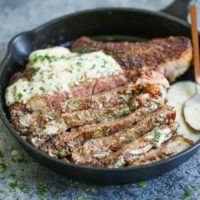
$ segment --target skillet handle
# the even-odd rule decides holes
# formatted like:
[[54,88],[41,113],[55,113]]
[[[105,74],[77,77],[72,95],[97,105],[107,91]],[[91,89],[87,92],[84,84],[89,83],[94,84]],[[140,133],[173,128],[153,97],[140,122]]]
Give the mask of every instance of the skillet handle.
[[172,4],[160,11],[174,16],[175,16],[184,20],[187,20],[187,16],[189,11],[189,8],[190,4],[195,4],[196,2],[196,0],[175,0]]

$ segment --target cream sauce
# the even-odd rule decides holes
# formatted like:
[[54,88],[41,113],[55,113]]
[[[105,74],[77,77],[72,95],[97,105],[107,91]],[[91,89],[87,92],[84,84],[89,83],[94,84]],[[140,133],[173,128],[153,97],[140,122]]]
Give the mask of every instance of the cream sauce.
[[66,92],[71,92],[73,87],[79,86],[84,83],[89,83],[96,79],[111,76],[117,75],[123,71],[120,66],[112,57],[107,55],[100,51],[82,54],[74,53],[70,52],[67,48],[61,47],[54,47],[50,48],[41,50],[37,50],[31,53],[29,57],[29,62],[25,68],[34,68],[35,71],[31,80],[29,81],[25,78],[21,78],[13,84],[7,88],[5,97],[6,99],[6,104],[9,106],[17,102],[21,102],[26,103],[31,97],[36,96],[54,95],[54,94]]
[[[180,126],[177,132],[178,132],[179,135],[183,135],[184,137],[189,139],[195,142],[199,140],[200,138],[200,131],[195,131],[189,127],[186,123],[184,119],[183,112],[183,106],[186,100],[187,100],[195,94],[195,83],[191,81],[180,81],[182,82],[178,82],[172,85],[169,91],[167,96],[168,100],[167,104],[171,106],[174,106],[176,111],[176,122],[177,120],[180,124]],[[189,116],[192,118],[197,121],[199,121],[200,119],[200,114],[196,116]]]

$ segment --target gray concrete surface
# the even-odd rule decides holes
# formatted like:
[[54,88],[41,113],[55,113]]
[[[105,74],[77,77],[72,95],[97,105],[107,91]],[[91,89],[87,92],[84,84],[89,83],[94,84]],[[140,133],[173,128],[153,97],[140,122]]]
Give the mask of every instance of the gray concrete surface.
[[[116,186],[99,186],[75,181],[68,179],[50,171],[32,160],[25,152],[0,121],[0,200],[37,200],[41,199],[58,200],[84,199],[97,200],[131,200],[136,199],[148,200],[157,199],[164,200],[187,199],[195,200],[200,199],[200,150],[185,163],[160,177],[146,181],[141,186],[140,183]],[[158,10],[170,4],[173,0],[95,0],[81,0],[77,1],[69,0],[34,0],[30,1],[24,0],[0,0],[0,58],[4,55],[7,44],[11,37],[20,32],[28,30],[52,19],[74,11],[87,9],[91,8],[112,6],[113,7],[135,7],[153,10]],[[198,1],[198,9],[200,13],[200,1]]]

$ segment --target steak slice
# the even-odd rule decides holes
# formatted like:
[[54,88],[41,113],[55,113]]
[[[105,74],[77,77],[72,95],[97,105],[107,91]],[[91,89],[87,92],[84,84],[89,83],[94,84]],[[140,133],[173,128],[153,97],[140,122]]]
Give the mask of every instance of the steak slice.
[[154,39],[147,42],[138,42],[134,43],[126,42],[102,42],[93,40],[87,37],[83,36],[76,41],[73,45],[73,50],[81,53],[95,51],[103,50],[106,54],[111,55],[118,61],[122,68],[123,67],[130,75],[132,71],[134,74],[138,71],[151,71],[153,70],[158,71],[161,73],[171,82],[175,81],[177,77],[183,74],[189,67],[191,63],[192,59],[192,47],[190,39],[182,36],[163,38]]
[[[88,125],[79,128],[77,131],[68,133],[64,133],[54,138],[49,142],[41,146],[41,150],[51,155],[53,155],[57,156],[59,151],[62,150],[62,156],[70,155],[71,153],[72,152],[80,148],[83,143],[89,139],[98,138],[111,135],[122,130],[130,127],[136,123],[140,121],[151,113],[155,111],[159,108],[160,105],[156,104],[150,104],[146,106],[144,106],[127,116],[121,118],[121,119],[110,122],[103,122],[98,124]],[[159,120],[160,121],[156,124],[160,123],[164,123],[162,121],[163,119],[165,124],[166,123],[170,120],[174,121],[175,115],[175,111],[170,107],[164,107],[166,108],[160,110],[158,115],[155,119]],[[153,122],[154,118],[152,118],[150,116],[149,121]],[[142,128],[144,129],[144,124]]]
[[131,162],[131,166],[137,166],[150,163],[161,160],[162,159],[167,159],[169,156],[177,154],[190,147],[193,143],[192,141],[185,138],[181,136],[177,136],[173,137],[168,141],[162,145],[161,146],[160,148],[152,149],[148,152],[145,154],[140,156],[137,160],[132,163]]
[[174,134],[178,128],[179,127],[179,123],[174,122],[174,123],[156,128],[141,137],[126,145],[122,148],[104,160],[104,164],[110,167],[112,167],[116,168],[126,166],[135,161],[139,156],[144,154],[154,147],[155,148],[157,148],[161,146],[161,144],[170,139]]
[[[76,163],[83,164],[86,163],[87,165],[100,166],[102,165],[102,161],[107,157],[119,149],[126,144],[141,136],[146,133],[150,131],[154,128],[158,127],[162,125],[168,125],[174,121],[175,119],[175,111],[168,107],[165,107],[160,110],[147,116],[147,117],[140,121],[135,125],[131,127],[121,131],[109,136],[90,140],[86,141],[81,149],[81,151],[73,152],[72,155],[72,160]],[[80,159],[78,156],[79,154],[81,158],[81,154],[83,155],[84,159],[82,159],[80,163]]]

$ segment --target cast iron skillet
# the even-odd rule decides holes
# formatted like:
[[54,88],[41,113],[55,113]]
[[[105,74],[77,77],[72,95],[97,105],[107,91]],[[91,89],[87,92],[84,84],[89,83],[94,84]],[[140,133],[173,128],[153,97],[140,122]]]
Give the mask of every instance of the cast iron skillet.
[[[189,0],[178,0],[163,11],[168,13],[171,12],[179,17],[177,18],[164,13],[165,12],[154,12],[137,9],[126,8],[111,8],[90,10],[76,13],[59,18],[49,22],[33,30],[19,34],[12,39],[9,43],[7,53],[0,67],[0,96],[1,100],[0,107],[0,116],[10,132],[33,158],[48,168],[54,171],[74,179],[101,184],[118,184],[129,183],[144,179],[155,177],[176,167],[188,159],[195,153],[200,142],[198,142],[188,149],[181,153],[166,160],[143,166],[130,168],[110,169],[104,168],[106,169],[78,165],[70,163],[67,163],[61,160],[53,158],[33,147],[19,136],[17,132],[10,125],[4,100],[4,91],[8,84],[11,75],[18,71],[25,64],[25,60],[30,53],[36,49],[45,48],[48,44],[53,45],[57,45],[68,44],[72,41],[83,35],[98,37],[104,35],[119,35],[118,39],[120,38],[125,40],[128,38],[132,40],[147,39],[180,35],[190,37],[190,26],[183,20],[179,19],[181,17],[186,17]],[[182,80],[193,79],[193,72],[191,68],[181,79]]]

